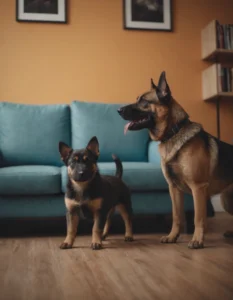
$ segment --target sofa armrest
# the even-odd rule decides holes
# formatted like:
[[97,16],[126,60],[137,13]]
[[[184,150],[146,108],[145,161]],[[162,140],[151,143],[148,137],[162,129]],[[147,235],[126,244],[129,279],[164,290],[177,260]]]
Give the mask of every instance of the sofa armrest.
[[158,148],[159,142],[151,141],[150,140],[148,147],[148,162],[150,162],[156,164],[160,166],[161,162],[160,154]]

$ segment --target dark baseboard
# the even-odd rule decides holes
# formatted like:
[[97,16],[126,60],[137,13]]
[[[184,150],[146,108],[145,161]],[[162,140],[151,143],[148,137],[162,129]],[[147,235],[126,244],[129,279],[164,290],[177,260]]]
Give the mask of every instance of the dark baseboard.
[[[0,236],[4,237],[13,236],[38,236],[42,235],[46,236],[51,235],[66,235],[66,222],[65,217],[60,217],[58,218],[28,218],[1,219],[0,222]],[[138,215],[133,217],[133,229],[134,233],[150,233],[165,232],[169,232],[171,225],[171,217],[168,215]],[[124,225],[123,221],[119,215],[115,215],[112,219],[112,225],[111,223],[110,233],[115,234],[124,234]],[[85,220],[81,220],[79,226],[78,230],[78,234],[91,234],[93,223],[90,221]]]
[[[24,218],[4,219],[0,219],[0,237],[17,236],[41,236],[62,235],[66,235],[66,221],[65,217],[61,217],[57,218]],[[135,234],[146,233],[169,233],[172,223],[172,217],[171,212],[170,214],[160,215],[161,214],[155,215],[137,215],[133,217],[133,231]],[[112,219],[112,225],[111,223],[110,233],[115,234],[123,234],[125,229],[124,224],[122,218],[118,215],[114,215]],[[185,213],[185,224],[184,233],[192,234],[194,230],[194,212],[190,211]],[[90,221],[85,220],[81,220],[78,230],[78,234],[91,234],[93,223]]]

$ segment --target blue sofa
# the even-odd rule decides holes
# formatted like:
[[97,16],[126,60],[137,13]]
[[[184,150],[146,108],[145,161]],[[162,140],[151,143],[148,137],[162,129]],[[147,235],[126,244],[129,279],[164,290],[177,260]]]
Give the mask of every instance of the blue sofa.
[[[67,180],[67,171],[60,159],[57,142],[62,141],[70,145],[74,148],[84,148],[92,136],[97,135],[100,145],[100,156],[98,166],[101,174],[115,174],[115,166],[111,156],[113,152],[123,161],[123,179],[132,191],[132,202],[135,215],[141,215],[166,214],[171,212],[171,202],[168,191],[168,187],[161,170],[157,143],[150,140],[147,130],[135,132],[130,132],[125,136],[123,132],[125,121],[120,118],[116,110],[121,105],[113,104],[93,103],[74,101],[69,105],[28,105],[0,102],[0,219],[13,218],[59,217],[65,215],[64,196]],[[185,195],[185,211],[193,211],[192,196]]]

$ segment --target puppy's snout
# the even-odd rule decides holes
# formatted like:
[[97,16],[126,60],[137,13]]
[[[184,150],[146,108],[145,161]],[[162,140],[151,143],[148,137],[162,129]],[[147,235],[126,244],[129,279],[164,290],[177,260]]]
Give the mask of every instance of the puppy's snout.
[[83,175],[84,172],[82,170],[78,172],[79,175]]

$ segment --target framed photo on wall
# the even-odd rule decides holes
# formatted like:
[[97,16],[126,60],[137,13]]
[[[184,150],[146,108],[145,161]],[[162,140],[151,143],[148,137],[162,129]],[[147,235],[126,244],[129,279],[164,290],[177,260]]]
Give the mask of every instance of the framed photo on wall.
[[123,0],[124,29],[139,30],[147,30],[168,31],[172,31],[172,13],[171,0]]
[[63,23],[67,23],[67,0],[16,0],[16,20],[19,22],[36,22]]

